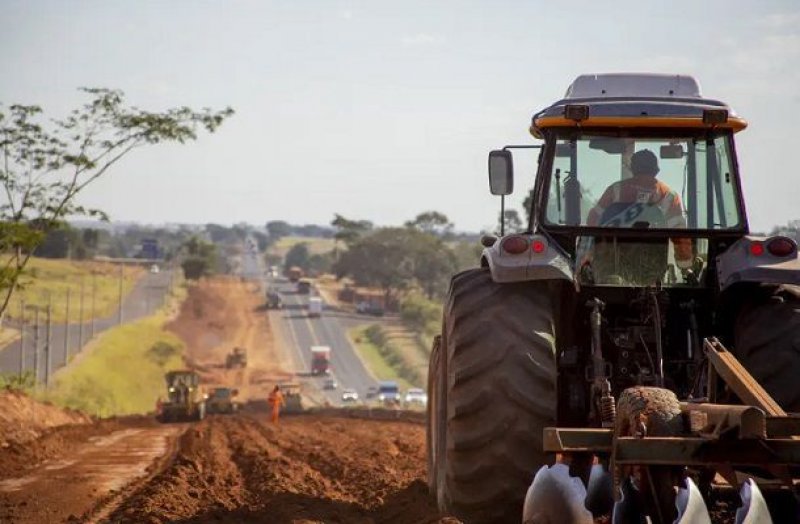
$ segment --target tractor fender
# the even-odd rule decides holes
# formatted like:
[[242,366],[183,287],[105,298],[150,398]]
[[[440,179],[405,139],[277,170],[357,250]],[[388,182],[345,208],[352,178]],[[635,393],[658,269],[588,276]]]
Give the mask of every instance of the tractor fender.
[[748,235],[736,241],[723,253],[717,257],[717,273],[720,290],[724,290],[739,282],[748,282],[770,284],[787,284],[800,285],[800,260],[798,256],[796,245],[793,252],[785,256],[776,256],[768,250],[769,243],[779,237],[760,237]]
[[[498,283],[503,283],[560,279],[573,281],[574,271],[569,258],[558,245],[539,234],[524,233],[509,235],[499,238],[489,247],[484,248],[481,255],[481,266],[489,269],[493,280]],[[527,249],[518,254],[512,254],[504,250],[502,246],[504,241],[511,237],[522,237],[527,243]],[[540,252],[534,250],[533,246],[540,247],[544,246]]]

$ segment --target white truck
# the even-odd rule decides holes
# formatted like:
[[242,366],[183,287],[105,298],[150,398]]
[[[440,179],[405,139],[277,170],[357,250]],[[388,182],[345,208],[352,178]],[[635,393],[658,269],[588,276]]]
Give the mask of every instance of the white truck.
[[314,317],[320,317],[322,314],[323,306],[323,302],[321,297],[315,296],[309,298],[308,307],[308,316],[313,318]]

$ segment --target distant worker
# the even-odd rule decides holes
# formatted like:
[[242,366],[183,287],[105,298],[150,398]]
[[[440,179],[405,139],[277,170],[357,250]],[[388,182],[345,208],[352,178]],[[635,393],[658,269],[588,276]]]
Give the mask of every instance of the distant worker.
[[279,419],[280,412],[280,408],[285,404],[285,400],[283,395],[278,385],[276,385],[273,390],[268,397],[268,401],[272,408],[271,416],[271,420],[273,424],[277,424]]
[[[632,154],[630,168],[633,176],[610,185],[588,214],[587,225],[595,227],[684,229],[687,227],[680,196],[665,183],[655,178],[660,171],[657,157],[652,151],[645,149]],[[691,238],[672,238],[676,263],[679,268],[686,269],[692,266],[693,258]],[[592,264],[592,253],[588,253],[581,265]]]

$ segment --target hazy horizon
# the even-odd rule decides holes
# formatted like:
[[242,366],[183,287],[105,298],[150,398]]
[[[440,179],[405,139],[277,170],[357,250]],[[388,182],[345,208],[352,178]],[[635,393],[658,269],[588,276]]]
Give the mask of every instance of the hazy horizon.
[[[0,37],[0,59],[7,73],[0,81],[1,102],[42,104],[49,116],[60,116],[83,101],[78,86],[122,88],[132,106],[159,109],[180,105],[221,108],[230,105],[238,112],[216,133],[184,146],[164,145],[136,151],[83,195],[81,203],[106,210],[115,221],[234,224],[283,220],[295,224],[328,224],[335,213],[384,225],[399,224],[428,209],[444,212],[461,231],[477,231],[494,225],[500,204],[487,193],[486,158],[488,150],[510,143],[532,143],[527,128],[532,113],[561,97],[575,75],[592,72],[639,71],[692,74],[698,78],[706,96],[729,102],[751,125],[736,138],[751,229],[762,232],[800,217],[796,204],[800,191],[786,163],[791,161],[793,123],[799,119],[800,7],[788,1],[680,2],[663,5],[622,2],[525,3],[519,2],[310,2],[64,2],[54,1],[5,1],[6,29]],[[520,160],[515,193],[507,204],[518,210],[533,176]]]

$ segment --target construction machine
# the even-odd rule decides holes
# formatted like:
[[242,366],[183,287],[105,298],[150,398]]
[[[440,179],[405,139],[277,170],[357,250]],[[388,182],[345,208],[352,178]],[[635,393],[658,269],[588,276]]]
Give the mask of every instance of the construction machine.
[[198,421],[204,419],[206,412],[206,402],[199,385],[200,380],[198,374],[191,370],[177,370],[168,372],[165,376],[167,391],[166,401],[159,401],[156,417],[159,422],[191,421]]
[[238,395],[238,390],[227,387],[216,387],[211,389],[206,400],[206,410],[208,414],[235,414],[239,409],[239,403],[235,400]]
[[232,369],[237,367],[242,368],[247,367],[247,353],[245,348],[235,347],[226,357],[225,367],[228,369]]
[[795,483],[800,467],[800,405],[800,351],[800,263],[795,240],[781,235],[762,237],[749,234],[734,138],[747,124],[725,103],[702,96],[696,79],[682,75],[608,74],[578,76],[563,98],[533,115],[529,129],[538,142],[491,151],[488,162],[491,193],[501,196],[501,214],[514,185],[513,155],[533,151],[539,157],[530,197],[530,220],[525,231],[483,236],[480,266],[453,276],[446,301],[441,335],[435,339],[429,367],[428,440],[429,485],[441,510],[469,522],[583,522],[611,518],[612,522],[705,523],[718,516],[718,498],[739,488],[742,499],[735,522],[798,522]]
[[282,413],[289,414],[304,412],[304,408],[303,403],[301,387],[300,383],[281,383],[279,386],[284,398],[285,403],[282,409]]

